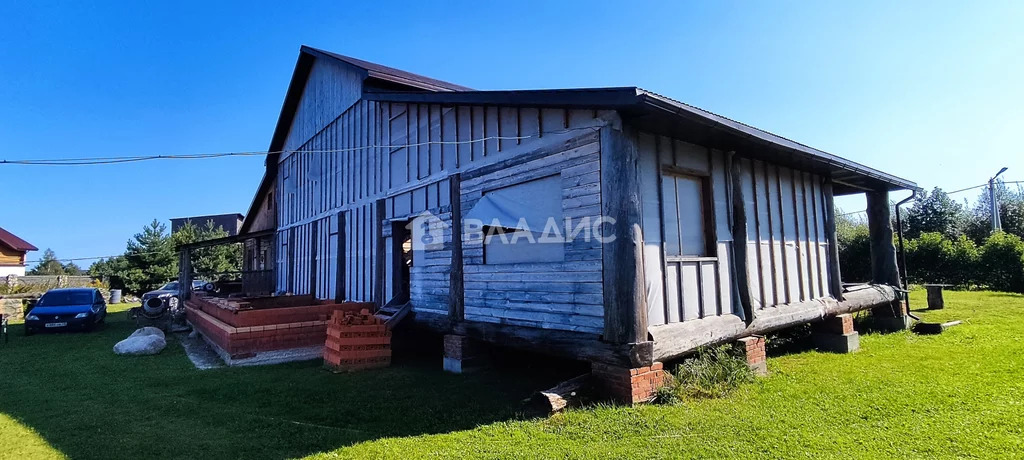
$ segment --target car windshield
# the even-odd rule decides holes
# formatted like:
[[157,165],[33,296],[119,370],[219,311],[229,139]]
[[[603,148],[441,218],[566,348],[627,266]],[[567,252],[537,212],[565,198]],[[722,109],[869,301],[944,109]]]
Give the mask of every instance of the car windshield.
[[159,290],[166,291],[177,291],[179,288],[179,283],[177,282],[169,282],[160,288]]
[[60,306],[83,305],[91,305],[93,302],[93,292],[89,291],[58,291],[56,292],[49,292],[43,295],[36,304],[36,306]]

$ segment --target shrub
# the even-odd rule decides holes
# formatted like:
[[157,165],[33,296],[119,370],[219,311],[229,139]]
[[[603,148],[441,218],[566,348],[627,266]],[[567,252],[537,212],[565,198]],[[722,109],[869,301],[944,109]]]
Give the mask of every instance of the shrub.
[[974,242],[967,235],[960,235],[957,239],[952,241],[950,247],[951,251],[948,255],[947,275],[944,282],[950,284],[960,287],[967,287],[978,284],[978,270],[980,259],[980,255],[979,250]]
[[925,232],[917,239],[909,240],[906,244],[906,253],[908,276],[916,282],[929,283],[945,283],[950,269],[949,262],[949,257],[952,253],[952,243],[941,234],[934,232]]
[[1024,293],[1024,243],[1019,236],[998,232],[991,235],[985,242],[980,251],[979,274],[986,285],[993,290]]
[[843,281],[867,281],[871,280],[870,263],[870,239],[868,227],[862,224],[845,223],[837,226],[837,239],[840,265],[842,272]]
[[906,254],[908,274],[911,281],[918,283],[941,283],[950,284],[961,287],[967,287],[973,284],[979,284],[977,273],[979,257],[978,249],[970,238],[962,235],[953,241],[938,233],[923,233],[919,238],[906,241]]
[[675,369],[672,381],[659,389],[655,401],[659,403],[670,404],[679,402],[687,398],[715,398],[725,396],[743,384],[754,380],[754,375],[745,360],[730,346],[720,346],[709,349],[700,349],[694,357],[688,359]]

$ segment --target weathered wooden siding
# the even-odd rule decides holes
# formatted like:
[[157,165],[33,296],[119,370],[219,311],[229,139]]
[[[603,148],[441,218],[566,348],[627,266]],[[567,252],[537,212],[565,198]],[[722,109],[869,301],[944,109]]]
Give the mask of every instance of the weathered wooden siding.
[[786,304],[828,296],[829,272],[827,265],[828,240],[824,230],[824,197],[821,185],[822,178],[813,174],[754,160],[737,158],[740,167],[747,224],[746,240],[748,245],[747,266],[752,303],[755,308]]
[[313,64],[285,143],[284,150],[297,149],[335,119],[339,115],[360,99],[362,92],[362,77],[361,73],[338,62],[318,59]]
[[[602,247],[598,239],[579,234],[570,239],[567,231],[564,261],[539,263],[489,264],[484,261],[484,238],[481,232],[465,232],[463,241],[465,292],[465,319],[475,321],[597,333],[603,330]],[[600,166],[601,148],[598,135],[596,131],[582,134],[568,143],[564,150],[557,150],[544,155],[523,157],[523,161],[462,181],[462,208],[469,210],[482,198],[486,190],[510,186],[537,179],[559,176],[561,184],[561,196],[555,198],[561,202],[562,213],[572,229],[582,222],[596,222],[601,217]]]
[[[296,152],[280,156],[277,186],[278,217],[277,260],[279,290],[325,298],[340,297],[348,300],[386,302],[395,294],[391,241],[383,244],[385,254],[377,255],[377,239],[390,237],[390,228],[377,220],[379,199],[387,222],[409,220],[427,210],[449,224],[451,219],[450,174],[491,165],[592,131],[600,122],[595,111],[464,106],[445,107],[429,104],[405,104],[359,100],[337,113],[334,119],[321,126],[322,119],[340,108],[338,100],[347,100],[347,90],[338,90],[348,76],[340,69],[321,69],[322,80],[306,91],[285,145]],[[435,313],[448,313],[451,231],[446,229],[444,246],[422,253],[410,273],[413,309]],[[598,175],[593,166],[578,166],[566,179],[577,182],[569,202],[587,203],[586,190],[594,189]],[[588,328],[599,330],[599,323],[566,319],[565,329]],[[580,262],[590,257],[576,247],[567,249],[565,258]],[[601,294],[590,285],[578,294],[588,303]],[[492,296],[505,291],[498,285],[476,287]],[[321,97],[336,97],[331,103],[317,104]],[[557,323],[553,316],[550,321],[529,323],[537,326]],[[377,277],[383,276],[383,289],[375,289]],[[466,293],[466,301],[480,292]]]
[[248,231],[253,232],[274,229],[277,223],[275,216],[276,208],[275,191],[276,187],[271,186],[268,192],[261,197],[258,206],[256,215],[252,220],[252,224]]
[[[642,133],[639,135],[641,192],[642,190],[645,279],[647,284],[648,318],[650,326],[731,314],[738,308],[731,282],[731,249],[730,208],[727,187],[728,182],[725,153],[661,136]],[[703,234],[709,243],[705,253],[698,255],[680,255],[680,230],[686,226],[693,228],[705,228],[705,218],[699,211],[680,209],[675,204],[676,193],[671,176],[673,171],[697,177],[706,177],[709,184],[705,213],[711,221]]]

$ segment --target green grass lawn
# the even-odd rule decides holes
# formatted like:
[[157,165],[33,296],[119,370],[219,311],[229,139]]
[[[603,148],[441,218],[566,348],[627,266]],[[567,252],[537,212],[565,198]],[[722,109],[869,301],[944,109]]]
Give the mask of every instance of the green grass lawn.
[[[917,313],[929,321],[960,319],[966,322],[939,336],[918,336],[908,333],[862,335],[862,351],[848,356],[799,351],[769,358],[770,375],[721,400],[690,401],[678,406],[604,407],[576,410],[547,419],[525,416],[521,399],[573,373],[569,370],[513,365],[467,376],[443,374],[437,357],[401,360],[388,369],[350,374],[330,374],[314,363],[196,371],[175,342],[160,356],[131,358],[113,356],[111,346],[134,329],[119,306],[104,330],[89,334],[20,336],[20,326],[14,326],[10,344],[0,346],[0,458],[221,458],[474,456],[479,457],[801,457],[1020,457],[1024,450],[1024,296],[984,292],[948,293],[945,311]],[[915,308],[924,304],[923,292],[914,292]]]

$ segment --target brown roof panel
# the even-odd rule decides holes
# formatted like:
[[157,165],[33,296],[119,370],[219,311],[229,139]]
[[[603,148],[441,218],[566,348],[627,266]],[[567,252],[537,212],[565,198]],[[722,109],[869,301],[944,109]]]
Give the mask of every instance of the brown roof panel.
[[0,227],[0,244],[3,244],[17,251],[36,251],[38,248],[15,235]]

